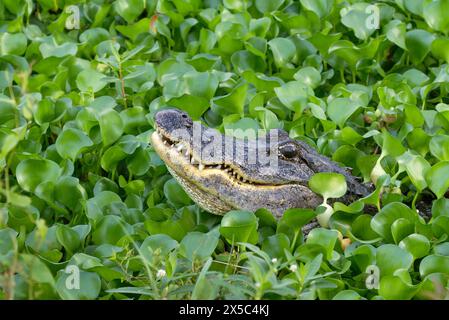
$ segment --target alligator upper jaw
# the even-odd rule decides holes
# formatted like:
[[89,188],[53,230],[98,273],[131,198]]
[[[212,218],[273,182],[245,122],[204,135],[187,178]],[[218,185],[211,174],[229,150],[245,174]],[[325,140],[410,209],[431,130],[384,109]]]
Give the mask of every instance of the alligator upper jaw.
[[233,183],[244,184],[254,186],[258,185],[263,186],[273,186],[276,184],[265,184],[258,181],[253,181],[242,172],[238,167],[225,163],[206,163],[199,157],[195,153],[189,142],[179,140],[172,137],[160,127],[156,126],[156,130],[151,137],[153,146],[159,155],[166,164],[179,175],[186,179],[196,181],[200,180],[200,178],[206,178],[212,174],[216,175],[218,174],[222,175],[223,179],[227,179]]
[[238,179],[221,165],[205,165],[201,169],[199,164],[191,164],[191,155],[173,141],[166,137],[161,130],[156,130],[151,137],[153,147],[167,166],[170,172],[194,201],[209,212],[216,214],[223,214],[232,209],[240,209],[254,211],[260,208],[266,208],[279,218],[286,209],[296,207],[306,207],[318,205],[321,199],[304,186],[295,183],[278,185],[274,184],[256,184],[242,181]]

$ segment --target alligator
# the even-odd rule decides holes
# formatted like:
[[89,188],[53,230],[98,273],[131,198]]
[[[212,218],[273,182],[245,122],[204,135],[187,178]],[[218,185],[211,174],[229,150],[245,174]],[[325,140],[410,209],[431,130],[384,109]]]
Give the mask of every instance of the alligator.
[[308,185],[309,179],[317,172],[332,172],[344,175],[347,185],[347,194],[337,200],[347,204],[358,198],[366,196],[372,191],[372,186],[362,183],[347,170],[328,158],[320,154],[312,147],[303,141],[291,139],[286,131],[279,129],[271,129],[263,135],[250,135],[250,130],[244,138],[228,134],[223,135],[218,130],[204,126],[201,122],[192,120],[186,112],[175,109],[162,109],[155,114],[154,121],[155,130],[151,137],[153,148],[165,163],[169,171],[194,201],[205,210],[215,214],[223,214],[231,210],[242,210],[255,211],[261,208],[269,209],[276,217],[281,217],[284,211],[290,208],[315,208],[324,202],[322,197],[311,190]]

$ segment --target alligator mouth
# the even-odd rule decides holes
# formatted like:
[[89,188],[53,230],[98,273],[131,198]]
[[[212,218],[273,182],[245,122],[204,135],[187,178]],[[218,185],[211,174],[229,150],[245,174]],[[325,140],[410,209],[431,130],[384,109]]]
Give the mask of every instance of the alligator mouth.
[[[163,147],[167,153],[171,153],[175,152],[178,159],[183,159],[183,166],[190,166],[193,170],[197,170],[205,175],[208,171],[217,170],[226,175],[229,180],[234,183],[243,184],[254,186],[260,185],[261,186],[275,186],[272,184],[266,184],[252,180],[243,173],[239,168],[227,163],[204,163],[193,151],[190,144],[172,137],[160,127],[156,125],[156,130],[153,134],[157,143]],[[167,163],[170,167],[172,162],[168,159]],[[178,175],[182,175],[182,172],[177,172]],[[176,169],[172,167],[172,169],[176,171]]]

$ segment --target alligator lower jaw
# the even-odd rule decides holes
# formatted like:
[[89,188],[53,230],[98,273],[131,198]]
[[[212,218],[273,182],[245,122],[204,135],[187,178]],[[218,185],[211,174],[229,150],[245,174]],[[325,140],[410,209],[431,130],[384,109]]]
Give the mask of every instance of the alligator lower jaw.
[[286,209],[294,207],[312,207],[319,204],[321,199],[305,187],[297,184],[284,184],[280,185],[270,184],[257,184],[241,182],[222,168],[217,168],[217,165],[211,166],[205,166],[200,170],[199,164],[192,164],[189,160],[190,155],[180,152],[174,143],[161,133],[156,131],[151,135],[152,146],[167,166],[170,172],[194,201],[201,207],[212,213],[223,214],[230,210],[236,209],[254,211],[260,208],[266,208],[279,217]]
[[167,139],[161,132],[155,131],[151,137],[153,147],[161,158],[166,163],[168,169],[171,174],[198,205],[211,213],[221,215],[233,209],[238,209],[223,201],[214,190],[209,190],[201,185],[201,181],[205,181],[213,175],[220,175],[222,179],[226,179],[238,183],[236,179],[232,179],[227,173],[222,166],[208,166],[200,167],[200,163],[191,163],[191,154],[181,153],[176,144]]

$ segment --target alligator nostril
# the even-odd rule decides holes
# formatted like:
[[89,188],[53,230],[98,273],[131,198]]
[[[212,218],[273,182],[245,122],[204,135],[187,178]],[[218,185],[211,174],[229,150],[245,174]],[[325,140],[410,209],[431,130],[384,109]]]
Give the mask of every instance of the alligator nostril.
[[193,121],[189,118],[186,118],[185,122],[184,120],[186,127],[191,127],[193,125]]

